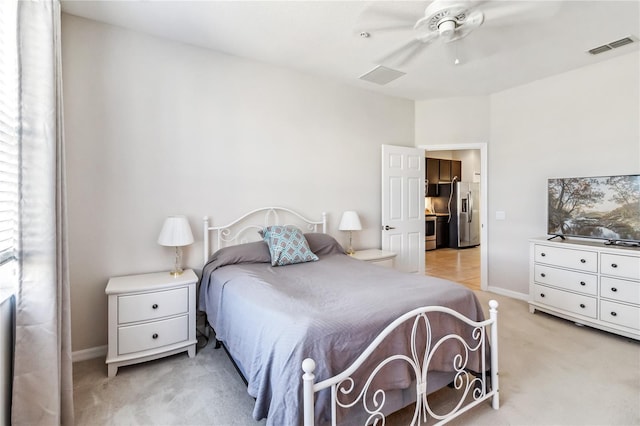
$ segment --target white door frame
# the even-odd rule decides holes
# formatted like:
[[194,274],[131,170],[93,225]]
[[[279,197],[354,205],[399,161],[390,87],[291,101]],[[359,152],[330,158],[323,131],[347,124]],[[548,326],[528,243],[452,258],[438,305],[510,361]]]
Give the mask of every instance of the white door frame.
[[470,150],[480,150],[480,161],[481,165],[480,176],[481,206],[481,242],[480,246],[481,258],[481,289],[486,292],[488,288],[488,247],[489,243],[488,234],[488,186],[487,148],[487,143],[483,142],[481,143],[440,144],[419,145],[418,148],[422,148],[426,151],[447,151]]

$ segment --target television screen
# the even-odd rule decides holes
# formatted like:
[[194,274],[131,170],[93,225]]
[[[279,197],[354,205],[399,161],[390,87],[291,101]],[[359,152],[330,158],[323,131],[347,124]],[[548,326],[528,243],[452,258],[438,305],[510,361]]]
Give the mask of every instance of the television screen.
[[621,176],[565,178],[553,178],[548,180],[548,234],[555,235],[601,239],[616,241],[640,241],[640,175],[625,175]]

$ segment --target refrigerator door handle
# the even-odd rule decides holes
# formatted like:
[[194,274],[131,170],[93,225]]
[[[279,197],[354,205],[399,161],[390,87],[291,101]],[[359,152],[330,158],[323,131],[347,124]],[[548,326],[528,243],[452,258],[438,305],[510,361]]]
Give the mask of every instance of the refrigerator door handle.
[[468,223],[470,223],[472,222],[473,210],[473,201],[472,194],[469,190],[468,195],[469,204],[468,211]]

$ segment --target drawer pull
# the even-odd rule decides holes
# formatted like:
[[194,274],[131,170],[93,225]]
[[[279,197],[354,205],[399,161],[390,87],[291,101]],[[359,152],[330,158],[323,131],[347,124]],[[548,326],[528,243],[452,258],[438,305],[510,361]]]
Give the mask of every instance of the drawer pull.
[[612,268],[616,268],[619,266],[617,264],[613,263],[611,265]]
[[580,304],[580,307],[584,309],[585,308],[586,308],[585,304]]
[[611,289],[612,292],[617,292],[618,291],[617,288],[613,287]]
[[547,255],[544,253],[545,252],[541,253],[541,257],[545,257]]
[[583,281],[581,281],[580,284],[582,286],[586,286],[586,283]]
[[156,333],[155,332],[152,336],[153,339],[157,339],[158,338],[158,334]]
[[586,264],[586,260],[584,259],[580,259],[580,262],[584,264],[585,262]]
[[158,304],[153,304],[152,306],[152,310],[153,308],[154,310],[158,308]]
[[540,277],[546,277],[546,274],[544,273],[539,274],[542,276]]
[[542,293],[539,295],[543,298],[546,296],[544,295],[546,294]]
[[611,316],[615,316],[613,317],[617,316],[617,313],[614,311],[612,311],[611,314]]

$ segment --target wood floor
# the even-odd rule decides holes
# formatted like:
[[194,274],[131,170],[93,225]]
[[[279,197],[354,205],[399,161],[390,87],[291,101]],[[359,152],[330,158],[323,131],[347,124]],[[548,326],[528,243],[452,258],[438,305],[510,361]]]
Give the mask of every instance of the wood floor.
[[428,275],[451,280],[462,284],[474,290],[480,290],[481,273],[480,250],[479,245],[478,247],[459,249],[444,248],[425,252],[425,274]]

